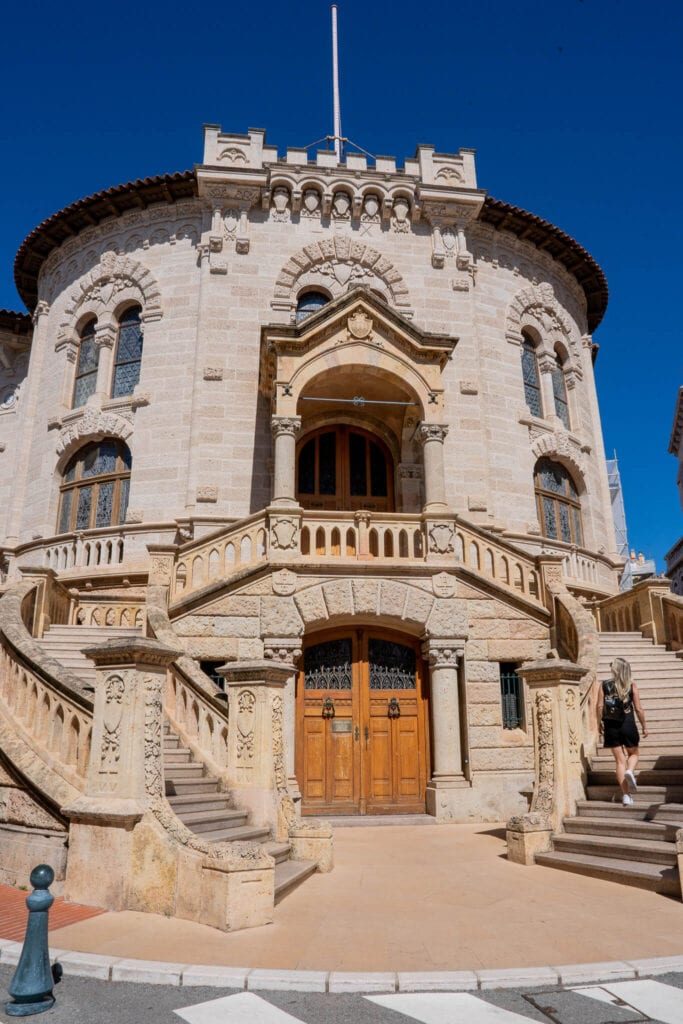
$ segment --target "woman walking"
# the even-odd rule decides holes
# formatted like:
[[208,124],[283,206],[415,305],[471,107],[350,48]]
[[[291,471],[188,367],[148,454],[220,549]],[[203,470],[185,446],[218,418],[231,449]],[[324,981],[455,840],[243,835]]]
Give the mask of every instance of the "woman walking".
[[634,804],[632,795],[637,789],[635,770],[638,763],[640,738],[635,719],[636,714],[641,725],[643,737],[647,737],[648,733],[637,686],[632,680],[630,664],[622,658],[616,658],[611,664],[612,678],[602,682],[598,697],[597,712],[599,731],[604,737],[604,746],[612,750],[615,761],[616,776],[622,795],[622,803],[626,806]]

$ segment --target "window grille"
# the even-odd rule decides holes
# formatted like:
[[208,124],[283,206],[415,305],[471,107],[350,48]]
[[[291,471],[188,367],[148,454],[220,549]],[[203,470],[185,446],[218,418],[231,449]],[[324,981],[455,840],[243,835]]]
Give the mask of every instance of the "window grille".
[[139,307],[131,307],[120,317],[112,391],[112,397],[116,398],[131,395],[139,380],[143,343],[143,335],[140,315],[141,311]]
[[543,413],[542,408],[536,347],[530,339],[525,337],[523,342],[521,354],[522,370],[526,405],[534,416],[542,417]]
[[500,663],[499,669],[500,673],[501,696],[503,729],[516,729],[523,726],[523,690],[522,681],[516,671],[516,665],[512,663]]

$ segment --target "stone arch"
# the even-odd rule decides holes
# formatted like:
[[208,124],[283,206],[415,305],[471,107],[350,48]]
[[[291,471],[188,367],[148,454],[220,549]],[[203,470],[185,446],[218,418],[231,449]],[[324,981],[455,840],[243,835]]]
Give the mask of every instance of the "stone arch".
[[579,490],[584,492],[586,488],[585,479],[585,470],[580,450],[567,432],[562,431],[540,435],[533,443],[531,449],[536,461],[542,458],[548,458],[561,464],[571,473]]
[[304,282],[312,285],[315,281],[326,286],[335,299],[350,287],[359,285],[371,288],[379,283],[403,316],[412,317],[408,289],[403,278],[391,261],[376,250],[359,241],[340,236],[311,243],[292,256],[282,269],[276,281],[272,307],[280,309],[294,309],[298,292]]
[[65,311],[65,321],[60,325],[59,340],[69,338],[72,327],[86,312],[91,313],[99,319],[113,314],[114,310],[122,308],[124,303],[134,302],[142,306],[142,321],[149,322],[160,319],[163,315],[160,290],[157,282],[150,270],[141,263],[124,254],[119,255],[107,250],[100,258],[100,262],[79,283],[79,290],[72,293],[70,301]]
[[[330,580],[304,588],[289,599],[283,599],[283,603],[293,602],[290,615],[285,615],[291,624],[295,615],[301,624],[297,632],[299,636],[306,632],[362,619],[380,621],[387,626],[414,636],[423,636],[426,632],[431,635],[448,637],[452,636],[461,637],[467,634],[467,616],[465,603],[454,598],[446,599],[439,598],[430,590],[394,579],[365,579]],[[272,635],[270,624],[262,623],[268,627],[264,635]]]
[[56,448],[56,452],[59,457],[58,470],[62,467],[67,459],[79,448],[87,442],[101,440],[106,437],[112,437],[127,443],[133,432],[133,426],[128,420],[111,412],[106,412],[86,406],[83,414],[74,422],[60,431]]
[[560,343],[569,354],[570,364],[577,376],[581,376],[580,350],[578,342],[572,331],[572,321],[557,301],[552,284],[545,282],[538,285],[528,287],[518,292],[508,307],[506,319],[506,335],[510,341],[521,343],[523,329],[529,326],[541,339],[541,345],[548,353],[554,353],[555,344]]

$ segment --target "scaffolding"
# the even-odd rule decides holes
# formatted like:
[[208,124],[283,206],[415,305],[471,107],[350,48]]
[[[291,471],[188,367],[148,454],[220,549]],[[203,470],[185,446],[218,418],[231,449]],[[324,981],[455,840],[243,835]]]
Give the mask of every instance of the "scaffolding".
[[620,590],[625,591],[631,589],[635,583],[642,579],[656,574],[656,568],[654,560],[644,560],[641,554],[637,560],[634,552],[630,551],[629,547],[624,502],[617,457],[615,450],[613,459],[606,460],[607,471],[613,521],[615,530],[616,548],[619,555],[626,562],[620,581]]

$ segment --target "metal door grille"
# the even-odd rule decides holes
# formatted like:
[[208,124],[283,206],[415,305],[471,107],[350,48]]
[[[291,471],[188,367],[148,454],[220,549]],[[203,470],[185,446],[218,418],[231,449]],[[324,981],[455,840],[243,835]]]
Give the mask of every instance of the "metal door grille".
[[503,728],[508,729],[520,728],[523,723],[523,696],[522,681],[516,671],[516,665],[512,663],[500,663],[500,678]]

